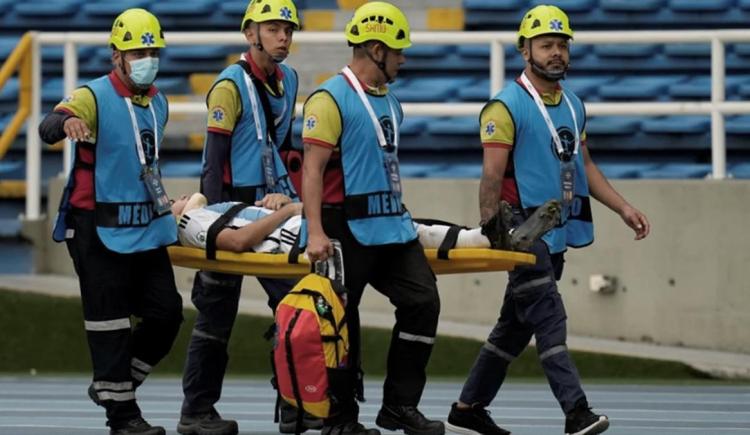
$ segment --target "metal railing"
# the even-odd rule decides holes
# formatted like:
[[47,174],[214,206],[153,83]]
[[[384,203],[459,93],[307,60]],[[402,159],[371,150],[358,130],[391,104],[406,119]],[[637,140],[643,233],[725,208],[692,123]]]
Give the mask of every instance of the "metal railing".
[[[712,177],[723,180],[726,176],[726,153],[724,115],[750,113],[750,102],[742,101],[725,102],[725,43],[750,42],[750,33],[745,30],[702,30],[698,31],[584,31],[575,33],[575,42],[584,44],[617,43],[711,43],[711,101],[669,102],[607,102],[587,104],[587,114],[594,115],[680,115],[702,114],[711,116]],[[59,33],[31,32],[33,98],[31,103],[30,126],[36,126],[40,123],[41,75],[41,45],[64,45],[64,91],[67,96],[75,89],[78,75],[77,45],[106,44],[109,34],[100,32],[94,33],[75,32]],[[411,37],[414,44],[490,44],[490,87],[488,97],[501,89],[504,79],[505,61],[503,45],[514,45],[516,40],[515,32],[413,32]],[[30,127],[27,137],[27,177],[26,218],[34,220],[40,218],[40,171],[41,141]],[[166,35],[169,45],[242,45],[247,43],[239,32],[171,32]],[[409,115],[478,115],[482,103],[436,103],[404,103],[404,112]],[[342,32],[303,32],[294,35],[294,44],[327,43],[341,44],[342,50],[346,50]],[[170,104],[170,111],[175,114],[206,114],[204,103],[176,102]],[[71,163],[70,143],[65,145],[64,168],[67,174]]]

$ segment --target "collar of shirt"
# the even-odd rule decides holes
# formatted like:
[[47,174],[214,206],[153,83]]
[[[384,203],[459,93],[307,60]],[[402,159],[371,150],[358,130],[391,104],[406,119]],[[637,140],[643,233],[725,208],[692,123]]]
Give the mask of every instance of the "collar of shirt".
[[[537,91],[545,104],[546,105],[556,105],[560,103],[562,96],[562,88],[559,83],[557,83],[553,92],[544,92],[540,89],[535,86],[536,91]],[[519,77],[515,81],[523,88],[525,88]]]
[[153,85],[151,85],[145,94],[136,94],[129,90],[125,83],[118,76],[115,71],[111,71],[108,76],[117,94],[124,98],[126,97],[130,97],[134,104],[140,104],[138,105],[148,104],[149,99],[156,95],[158,93],[158,89]]
[[[386,95],[388,92],[388,87],[385,85],[379,87],[375,87],[371,86],[363,81],[357,77],[358,80],[364,91],[371,95],[380,96]],[[354,89],[353,85],[345,75],[343,76],[347,82]]]
[[[268,79],[268,74],[261,68],[257,65],[251,55],[251,51],[249,49],[245,54],[245,58],[248,62],[251,68],[252,74],[260,80],[265,83]],[[280,67],[276,64],[274,64],[275,70],[273,74],[279,82],[283,80],[284,76],[283,72]]]

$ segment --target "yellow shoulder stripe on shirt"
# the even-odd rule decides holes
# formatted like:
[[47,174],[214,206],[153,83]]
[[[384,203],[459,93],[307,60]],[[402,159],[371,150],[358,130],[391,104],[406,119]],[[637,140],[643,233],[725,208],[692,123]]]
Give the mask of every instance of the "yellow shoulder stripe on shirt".
[[[169,246],[168,251],[173,265],[178,266],[225,273],[248,275],[271,278],[285,278],[302,277],[310,272],[310,263],[304,255],[299,255],[298,264],[288,264],[288,254],[250,253],[235,253],[227,251],[216,251],[216,260],[207,260],[205,249],[177,246]],[[469,248],[465,249],[452,249],[448,251],[448,261],[437,258],[437,249],[425,249],[425,254],[431,267],[436,274],[470,273],[513,270],[517,266],[534,264],[536,260],[535,255],[521,252],[505,251],[482,248]]]

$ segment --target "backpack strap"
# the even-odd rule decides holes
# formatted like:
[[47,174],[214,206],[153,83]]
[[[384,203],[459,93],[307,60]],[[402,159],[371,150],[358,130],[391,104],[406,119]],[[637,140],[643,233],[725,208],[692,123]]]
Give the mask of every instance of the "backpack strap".
[[244,203],[237,203],[220,216],[215,222],[211,224],[207,233],[206,248],[206,258],[210,260],[216,260],[216,239],[220,231],[224,229],[233,218],[242,210],[248,207],[248,205]]

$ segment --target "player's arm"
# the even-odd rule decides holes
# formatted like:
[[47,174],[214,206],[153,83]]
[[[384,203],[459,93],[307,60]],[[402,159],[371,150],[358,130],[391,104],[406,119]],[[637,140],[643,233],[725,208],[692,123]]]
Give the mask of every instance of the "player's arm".
[[200,183],[200,190],[206,197],[210,205],[222,201],[224,167],[230,156],[232,142],[232,134],[237,121],[241,106],[239,98],[239,93],[232,81],[226,80],[215,85],[210,91],[207,99],[208,111],[206,141],[204,149],[204,159]]
[[485,106],[480,115],[480,133],[483,149],[483,167],[479,190],[480,224],[485,223],[498,212],[503,180],[509,157],[514,141],[514,127],[512,119],[506,107],[498,101],[492,101]]
[[583,154],[585,169],[591,196],[618,214],[628,226],[634,230],[635,234],[635,240],[640,240],[646,237],[650,231],[650,224],[646,216],[641,212],[632,206],[618,193],[593,161],[589,152],[588,147],[582,145],[581,150]]
[[323,261],[333,254],[333,247],[323,229],[321,211],[322,207],[324,175],[326,166],[341,135],[341,117],[338,107],[331,96],[325,92],[318,92],[309,98],[305,104],[303,120],[303,141],[304,151],[302,185],[302,198],[304,198],[304,211],[307,222],[308,238],[306,252],[310,261]]
[[93,141],[94,135],[90,127],[96,124],[96,104],[92,92],[87,88],[78,88],[68,97],[57,105],[44,119],[37,128],[41,138],[45,143],[53,144],[67,137],[76,142]]
[[217,249],[230,251],[239,253],[250,251],[252,248],[260,243],[277,228],[290,217],[301,214],[302,210],[302,203],[289,203],[270,214],[263,217],[247,225],[236,229],[230,228],[225,228],[217,234],[216,243]]

